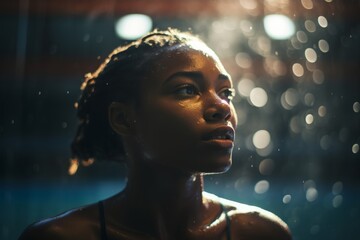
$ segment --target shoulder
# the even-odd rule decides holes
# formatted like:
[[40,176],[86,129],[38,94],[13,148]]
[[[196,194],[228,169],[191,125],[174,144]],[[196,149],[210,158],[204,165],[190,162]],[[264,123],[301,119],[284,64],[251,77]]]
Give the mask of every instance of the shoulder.
[[99,239],[98,237],[99,227],[97,214],[94,210],[95,206],[91,205],[89,206],[68,211],[62,214],[55,217],[49,218],[33,224],[26,228],[19,238],[19,240],[45,240],[49,239],[54,240],[62,240],[75,239],[79,240],[84,239],[90,240],[94,239]]
[[265,239],[288,240],[292,239],[290,231],[286,223],[273,213],[258,207],[240,203],[221,198],[218,197],[218,200],[226,209],[231,221],[231,231],[233,236],[236,236],[236,239],[248,239],[246,238],[255,239]]

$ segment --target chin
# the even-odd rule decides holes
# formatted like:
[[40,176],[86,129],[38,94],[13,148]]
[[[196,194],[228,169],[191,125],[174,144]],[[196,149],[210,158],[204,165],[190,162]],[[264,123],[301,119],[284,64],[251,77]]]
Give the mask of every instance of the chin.
[[232,164],[232,159],[230,158],[226,158],[228,159],[217,159],[217,161],[207,162],[207,164],[206,168],[203,167],[200,172],[206,175],[211,174],[218,174],[226,172],[229,170]]

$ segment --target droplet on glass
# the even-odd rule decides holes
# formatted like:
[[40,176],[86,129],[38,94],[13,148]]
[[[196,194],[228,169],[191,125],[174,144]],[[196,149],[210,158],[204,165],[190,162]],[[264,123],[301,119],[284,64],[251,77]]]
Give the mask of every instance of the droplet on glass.
[[314,119],[314,118],[312,114],[307,114],[305,118],[306,123],[309,125],[313,123]]
[[286,196],[285,194],[282,200],[284,204],[286,204],[290,203],[292,197],[290,196],[292,195],[287,194]]
[[315,63],[317,60],[317,54],[314,49],[310,48],[307,48],[305,51],[305,56],[307,61],[311,63]]
[[352,152],[355,154],[359,152],[359,144],[354,144],[352,147]]
[[329,51],[329,45],[327,41],[323,39],[321,39],[320,41],[319,39],[318,45],[320,50],[325,53]]
[[67,122],[62,122],[61,126],[63,127],[61,128],[65,128],[63,129],[67,128],[68,125]]
[[252,141],[254,146],[259,149],[263,149],[267,147],[270,143],[271,139],[270,133],[266,130],[258,130],[253,136]]
[[316,69],[315,71],[314,69],[312,76],[314,83],[318,84],[322,84],[324,81],[324,73],[320,70]]
[[315,101],[315,98],[313,94],[311,93],[306,93],[304,97],[304,103],[308,106],[313,106]]
[[326,28],[328,26],[328,22],[326,18],[324,16],[320,16],[318,17],[318,21],[319,25],[323,28]]
[[298,117],[294,116],[296,117],[292,117],[290,121],[289,126],[292,132],[296,133],[300,133],[301,131],[301,124]]
[[237,53],[235,57],[235,61],[239,67],[246,69],[251,67],[252,63],[251,58],[249,55],[250,54],[244,53]]
[[316,188],[312,187],[311,187],[307,189],[306,192],[306,197],[307,201],[312,202],[316,200],[318,196],[318,192]]
[[252,36],[254,32],[252,23],[250,21],[246,20],[242,20],[240,23],[240,28],[244,34],[244,35],[248,37]]
[[296,36],[299,42],[304,43],[306,43],[308,40],[308,38],[305,32],[303,31],[298,31],[296,34]]
[[334,208],[336,208],[340,207],[341,203],[342,205],[343,199],[342,195],[338,195],[334,197],[332,201],[332,204]]
[[310,20],[306,20],[304,26],[305,24],[305,29],[309,32],[315,32],[316,30],[316,26],[314,22]]
[[327,111],[326,107],[322,105],[318,108],[318,114],[320,117],[324,117],[326,115]]
[[266,180],[262,180],[258,182],[257,182],[254,187],[254,191],[258,194],[262,194],[266,193],[269,189],[270,185],[268,181]]
[[357,113],[360,111],[360,103],[359,102],[355,102],[353,105],[353,111]]
[[304,185],[304,189],[305,191],[309,189],[310,188],[316,188],[316,184],[314,180],[310,179],[308,180],[303,183]]
[[284,97],[286,103],[292,107],[293,107],[297,105],[299,101],[299,96],[297,90],[293,88],[290,88],[286,90]]
[[250,95],[250,93],[255,86],[254,82],[251,80],[247,78],[242,78],[238,83],[237,87],[240,94],[241,95],[245,97],[249,97]]
[[271,159],[265,159],[261,161],[259,165],[259,172],[263,175],[271,175],[273,171],[274,167],[274,161]]
[[321,137],[320,142],[320,147],[324,150],[325,150],[329,149],[331,141],[330,137],[327,135],[325,135]]
[[292,66],[292,70],[295,76],[300,77],[304,75],[304,69],[302,65],[298,63],[294,63]]
[[338,181],[334,183],[332,187],[332,191],[333,195],[336,195],[341,193],[343,189],[343,183],[340,181]]
[[250,93],[250,100],[253,105],[257,107],[264,107],[266,104],[268,100],[268,97],[266,91],[262,88],[257,87],[257,88],[252,89]]
[[307,9],[312,9],[313,8],[313,4],[312,0],[301,0],[301,2],[304,8]]

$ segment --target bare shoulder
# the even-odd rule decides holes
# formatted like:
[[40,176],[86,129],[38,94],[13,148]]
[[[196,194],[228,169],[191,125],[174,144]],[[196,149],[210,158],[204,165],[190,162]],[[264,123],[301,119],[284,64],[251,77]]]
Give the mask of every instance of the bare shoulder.
[[233,236],[237,239],[265,239],[288,240],[292,239],[290,231],[286,223],[273,213],[258,207],[240,203],[222,198],[218,197],[218,201],[220,201],[223,205],[227,211],[231,221],[231,231]]
[[19,238],[19,240],[45,240],[49,239],[54,240],[62,240],[75,239],[79,240],[84,239],[92,240],[98,239],[98,229],[99,227],[97,219],[97,213],[94,205],[90,205],[88,206],[68,211],[55,217],[49,218],[33,224],[26,228]]

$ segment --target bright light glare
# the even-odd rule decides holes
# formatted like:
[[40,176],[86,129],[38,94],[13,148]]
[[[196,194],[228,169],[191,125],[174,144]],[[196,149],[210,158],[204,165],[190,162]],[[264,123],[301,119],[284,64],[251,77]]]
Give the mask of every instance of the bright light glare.
[[270,143],[271,141],[271,137],[269,132],[265,130],[258,130],[253,136],[252,140],[255,147],[259,149],[263,149],[267,147]]
[[295,32],[295,26],[292,20],[291,19],[284,15],[276,14],[272,14],[274,15],[268,15],[264,17],[264,27],[266,32],[271,38],[281,40],[290,38]]
[[146,15],[140,14],[129,14],[121,18],[116,22],[115,27],[116,32],[119,37],[128,40],[133,40],[138,38],[142,36],[148,32],[152,29],[152,21],[150,17]]
[[265,106],[268,100],[268,97],[266,91],[262,88],[256,87],[258,88],[253,88],[250,93],[250,100],[253,105],[260,108]]

